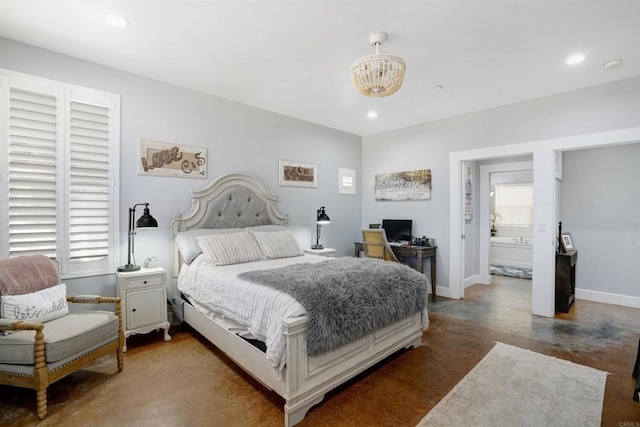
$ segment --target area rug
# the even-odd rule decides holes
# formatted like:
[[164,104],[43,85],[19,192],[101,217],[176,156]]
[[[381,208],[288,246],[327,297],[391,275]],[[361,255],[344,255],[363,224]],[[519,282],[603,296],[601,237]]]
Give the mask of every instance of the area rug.
[[510,277],[525,279],[532,279],[533,274],[532,269],[526,268],[522,268],[506,266],[498,265],[490,265],[490,274],[494,275]]
[[600,426],[607,373],[598,370],[497,342],[494,347],[427,415],[417,427],[446,426],[536,426]]

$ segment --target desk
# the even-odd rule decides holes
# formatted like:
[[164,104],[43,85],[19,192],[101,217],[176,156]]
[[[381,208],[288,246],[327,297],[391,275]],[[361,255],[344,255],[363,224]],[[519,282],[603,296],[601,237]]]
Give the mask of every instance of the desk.
[[[432,289],[431,296],[433,302],[436,298],[436,252],[437,246],[432,247],[407,245],[399,246],[391,246],[390,246],[396,257],[408,257],[417,258],[416,270],[424,274],[423,268],[424,258],[430,258],[431,262],[431,285]],[[363,251],[363,246],[362,242],[354,242],[355,250],[355,256],[359,257],[360,252]]]

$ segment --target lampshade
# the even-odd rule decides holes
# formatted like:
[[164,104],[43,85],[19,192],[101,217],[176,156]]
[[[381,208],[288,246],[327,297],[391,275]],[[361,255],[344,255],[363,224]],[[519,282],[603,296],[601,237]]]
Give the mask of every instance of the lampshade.
[[324,206],[317,210],[317,224],[328,224],[330,223],[330,219],[326,213],[325,211],[325,207]]
[[158,224],[156,220],[150,214],[148,206],[145,206],[143,213],[143,215],[138,219],[136,223],[136,227],[140,228],[143,227],[158,227]]
[[351,74],[353,83],[357,90],[365,96],[376,97],[386,97],[398,91],[402,84],[405,75],[406,65],[402,59],[393,55],[383,55],[379,54],[379,47],[387,38],[387,34],[383,32],[372,33],[369,40],[376,50],[376,54],[363,57],[355,61],[351,68]]

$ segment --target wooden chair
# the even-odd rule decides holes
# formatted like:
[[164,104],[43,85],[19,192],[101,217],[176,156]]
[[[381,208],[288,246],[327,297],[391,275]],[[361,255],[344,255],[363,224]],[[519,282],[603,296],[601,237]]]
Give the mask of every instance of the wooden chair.
[[399,261],[393,252],[387,240],[385,230],[383,229],[362,229],[363,245],[363,249],[367,257],[383,259],[388,261],[399,262]]
[[[115,303],[115,312],[92,310],[62,310],[62,316],[41,323],[33,320],[33,312],[27,315],[14,307],[13,313],[4,309],[0,310],[0,384],[33,389],[36,391],[37,413],[40,420],[47,416],[47,387],[54,382],[91,363],[102,356],[112,352],[116,355],[118,370],[122,372],[124,337],[120,312],[120,298],[85,295],[65,298],[67,302],[88,304]],[[0,293],[4,308],[17,300],[16,296],[42,295],[42,291],[60,284],[57,266],[53,260],[41,255],[32,255],[0,260]],[[64,294],[56,305],[66,307]],[[24,321],[15,317],[25,317]]]

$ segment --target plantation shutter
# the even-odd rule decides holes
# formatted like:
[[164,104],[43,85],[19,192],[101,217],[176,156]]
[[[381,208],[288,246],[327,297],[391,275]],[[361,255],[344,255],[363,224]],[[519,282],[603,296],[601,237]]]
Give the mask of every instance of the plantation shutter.
[[118,175],[119,123],[119,96],[103,92],[0,69],[0,182],[2,202],[0,206],[0,258],[34,254],[43,254],[57,260],[63,277],[77,277],[112,273],[118,258],[118,200],[115,179]]
[[529,185],[496,185],[496,189],[495,211],[501,214],[500,224],[504,226],[506,225],[531,226],[533,223],[533,186]]
[[57,120],[56,97],[47,95],[43,95],[11,88],[9,100],[9,115],[8,186],[9,256],[44,254],[52,258],[56,257],[56,162]]
[[108,129],[109,113],[107,108],[71,101],[70,116],[71,123],[70,130],[69,224],[70,259],[76,261],[94,260],[107,257],[109,253],[109,137]]

